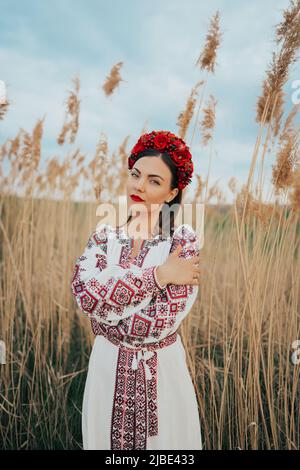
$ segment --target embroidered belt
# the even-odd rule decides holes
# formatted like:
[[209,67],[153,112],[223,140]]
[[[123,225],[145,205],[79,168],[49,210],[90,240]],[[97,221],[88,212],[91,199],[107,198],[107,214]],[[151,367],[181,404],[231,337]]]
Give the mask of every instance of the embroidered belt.
[[135,347],[124,345],[121,339],[109,333],[110,328],[102,328],[98,323],[97,333],[93,329],[96,334],[101,334],[111,342],[119,347],[111,421],[111,449],[118,450],[147,449],[147,437],[158,435],[157,383],[157,350],[174,343],[177,339],[177,331],[157,342],[147,343]]

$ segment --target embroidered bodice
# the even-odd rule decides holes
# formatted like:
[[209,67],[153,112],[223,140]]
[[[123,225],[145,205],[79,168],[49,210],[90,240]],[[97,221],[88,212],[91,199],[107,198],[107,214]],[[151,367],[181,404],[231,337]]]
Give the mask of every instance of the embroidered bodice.
[[114,335],[126,345],[137,346],[162,339],[176,331],[180,323],[190,310],[196,298],[198,291],[198,285],[184,285],[168,284],[162,287],[158,281],[156,274],[156,267],[164,262],[169,255],[180,243],[184,246],[179,257],[189,258],[199,254],[199,240],[193,228],[187,224],[180,225],[174,232],[173,237],[162,237],[158,235],[152,239],[143,240],[138,254],[130,264],[129,259],[133,244],[133,238],[128,237],[123,228],[114,228],[107,224],[101,224],[90,236],[83,253],[76,261],[71,284],[72,291],[75,297],[80,310],[90,318],[94,334],[99,334],[99,327],[109,328],[109,334]]

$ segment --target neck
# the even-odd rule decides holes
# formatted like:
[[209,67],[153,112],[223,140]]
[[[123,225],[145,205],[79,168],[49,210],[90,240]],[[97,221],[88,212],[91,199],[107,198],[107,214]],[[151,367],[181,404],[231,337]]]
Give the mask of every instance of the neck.
[[134,223],[135,227],[139,228],[141,232],[145,235],[148,233],[149,236],[152,237],[154,230],[158,233],[158,229],[156,229],[156,223],[158,226],[159,212],[160,211],[151,211],[153,212],[148,212],[142,213],[135,217],[133,216],[131,220]]

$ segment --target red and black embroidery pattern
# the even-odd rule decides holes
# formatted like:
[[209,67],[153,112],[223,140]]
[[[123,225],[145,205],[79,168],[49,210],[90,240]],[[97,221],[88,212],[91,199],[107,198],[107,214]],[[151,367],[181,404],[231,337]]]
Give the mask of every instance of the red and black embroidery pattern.
[[[115,317],[124,315],[124,309],[127,309],[129,305],[138,306],[145,299],[151,295],[155,296],[161,289],[158,285],[154,273],[156,266],[150,266],[141,270],[141,274],[130,270],[120,270],[120,279],[116,264],[116,276],[112,276],[101,283],[101,278],[100,273],[105,275],[105,269],[107,265],[107,256],[102,253],[95,252],[93,257],[88,259],[86,255],[79,257],[75,267],[71,283],[72,291],[76,299],[79,306],[83,312],[90,316],[98,315],[100,319],[105,319],[113,313]],[[125,267],[125,261],[119,260],[120,267]],[[97,235],[94,235],[90,238],[95,241]],[[90,243],[95,243],[89,241],[85,254],[89,248]],[[111,306],[109,310],[107,303]]]
[[[160,349],[174,343],[177,338],[177,331],[158,342],[153,343],[149,343],[142,348],[129,348],[122,344],[122,336],[117,337],[118,332],[114,331],[115,334],[110,335],[107,328],[99,326],[98,334],[103,334],[106,338],[119,347],[112,412],[111,419],[111,449],[118,450],[147,449],[147,437],[153,436],[157,435],[159,430],[158,421],[157,394],[157,354],[156,349]],[[134,367],[134,362],[138,353],[139,357],[136,370]]]

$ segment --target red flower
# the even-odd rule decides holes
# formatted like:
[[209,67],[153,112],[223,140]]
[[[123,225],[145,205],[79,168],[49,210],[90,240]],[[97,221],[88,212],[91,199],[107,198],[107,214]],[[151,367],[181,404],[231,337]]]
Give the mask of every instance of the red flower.
[[180,154],[183,155],[184,159],[187,160],[191,160],[191,155],[187,147],[183,148],[185,149],[180,150]]
[[144,134],[144,136],[143,134],[139,140],[140,143],[142,144],[146,144],[148,142],[149,138],[147,134]]
[[155,137],[153,142],[154,142],[155,147],[159,149],[160,150],[164,150],[167,145],[168,141],[168,137],[165,135],[161,133],[158,133]]
[[178,150],[184,149],[185,147],[180,140],[176,138],[177,139],[173,141],[172,144],[175,145]]
[[186,155],[185,156],[184,152],[179,152],[175,151],[173,154],[173,158],[176,163],[181,166],[182,165],[184,165],[187,160]]
[[144,146],[143,145],[139,140],[132,150],[131,154],[132,153],[138,153],[144,150]]

